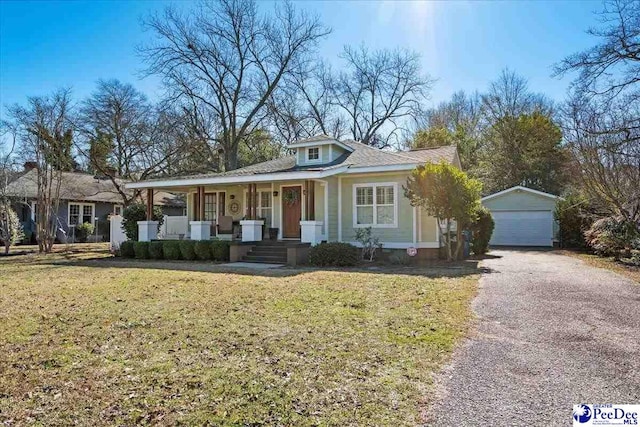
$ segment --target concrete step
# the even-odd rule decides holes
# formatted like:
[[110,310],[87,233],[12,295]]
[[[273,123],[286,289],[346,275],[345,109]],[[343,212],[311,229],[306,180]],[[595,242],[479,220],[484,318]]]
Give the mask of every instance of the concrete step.
[[287,260],[285,255],[285,257],[274,255],[268,256],[264,255],[255,255],[249,254],[242,257],[242,260],[248,262],[264,263],[277,264],[286,264]]

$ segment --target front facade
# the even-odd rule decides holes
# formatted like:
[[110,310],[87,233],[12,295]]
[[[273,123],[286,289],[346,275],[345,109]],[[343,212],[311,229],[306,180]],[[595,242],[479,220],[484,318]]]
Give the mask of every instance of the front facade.
[[482,203],[492,214],[495,226],[490,242],[491,246],[515,246],[538,247],[550,247],[554,245],[559,226],[554,219],[554,212],[558,196],[546,193],[521,186],[516,186],[482,198]]
[[403,191],[403,186],[414,167],[429,161],[446,161],[460,166],[455,146],[395,153],[383,151],[354,141],[338,141],[326,136],[319,136],[289,145],[292,155],[229,172],[132,183],[129,188],[183,192],[187,194],[187,213],[190,223],[189,235],[193,239],[221,238],[248,242],[270,239],[316,244],[323,241],[356,243],[355,234],[357,228],[371,227],[374,235],[380,237],[384,249],[405,249],[411,247],[437,254],[440,245],[436,220],[410,204]]

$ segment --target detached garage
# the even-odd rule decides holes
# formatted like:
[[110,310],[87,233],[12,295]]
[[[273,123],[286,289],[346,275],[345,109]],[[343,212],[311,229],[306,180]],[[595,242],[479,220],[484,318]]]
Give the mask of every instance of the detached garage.
[[554,211],[558,196],[520,186],[516,186],[482,198],[482,204],[491,211],[495,224],[494,231],[490,242],[491,246],[539,246],[549,247],[553,246],[557,229],[554,218]]

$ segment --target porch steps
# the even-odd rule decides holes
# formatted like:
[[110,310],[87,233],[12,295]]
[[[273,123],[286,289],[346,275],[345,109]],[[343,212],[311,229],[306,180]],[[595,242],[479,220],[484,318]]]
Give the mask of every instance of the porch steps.
[[269,245],[265,242],[254,246],[246,255],[242,257],[243,261],[260,263],[281,264],[286,264],[287,260],[287,248],[286,244],[281,244],[281,242],[269,242]]

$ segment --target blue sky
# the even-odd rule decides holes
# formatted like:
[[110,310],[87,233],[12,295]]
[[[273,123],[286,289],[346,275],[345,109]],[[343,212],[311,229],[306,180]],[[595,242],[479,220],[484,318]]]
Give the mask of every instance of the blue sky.
[[[447,99],[457,90],[482,91],[506,66],[529,79],[530,87],[556,100],[563,100],[570,79],[551,78],[551,66],[565,56],[593,45],[596,41],[585,33],[586,28],[598,24],[593,12],[601,9],[601,2],[556,1],[516,2],[347,2],[327,1],[323,2],[297,2],[296,6],[318,15],[334,31],[321,45],[321,54],[339,67],[338,54],[346,44],[357,45],[363,43],[371,48],[404,47],[418,52],[422,57],[424,71],[436,79],[430,102],[435,104]],[[14,2],[3,0],[0,4],[0,103],[4,116],[4,106],[25,101],[27,96],[47,94],[60,87],[72,87],[76,100],[90,94],[99,78],[115,78],[132,83],[153,100],[161,94],[157,78],[140,78],[144,65],[136,54],[136,46],[149,40],[150,35],[142,30],[139,20],[145,15],[163,9],[171,1],[70,1]],[[273,4],[265,1],[260,7],[268,10]],[[180,7],[189,7],[189,2],[175,3]]]

